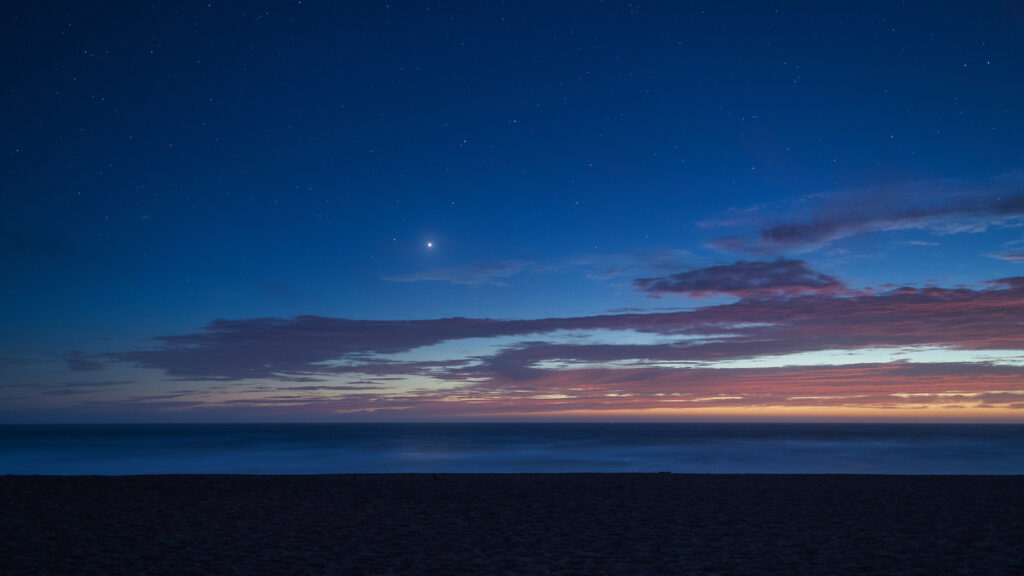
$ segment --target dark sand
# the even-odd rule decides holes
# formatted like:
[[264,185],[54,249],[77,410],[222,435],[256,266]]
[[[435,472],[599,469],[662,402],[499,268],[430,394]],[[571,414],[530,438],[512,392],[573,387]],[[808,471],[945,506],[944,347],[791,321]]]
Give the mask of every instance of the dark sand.
[[788,574],[1024,574],[1024,477],[609,474],[426,475],[39,477],[0,477],[0,574]]

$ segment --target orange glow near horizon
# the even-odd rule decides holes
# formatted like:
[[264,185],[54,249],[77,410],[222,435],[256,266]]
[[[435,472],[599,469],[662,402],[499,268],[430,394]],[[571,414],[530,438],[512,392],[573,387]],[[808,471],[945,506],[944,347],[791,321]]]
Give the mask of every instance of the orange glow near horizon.
[[1021,422],[1021,409],[1005,408],[953,408],[946,406],[923,406],[915,405],[889,408],[865,407],[758,406],[754,407],[741,407],[606,409],[572,409],[537,412],[525,412],[505,411],[490,413],[485,412],[460,414],[461,418],[477,418],[482,420],[565,421],[647,421],[655,422],[720,421],[777,422],[868,422],[953,422]]

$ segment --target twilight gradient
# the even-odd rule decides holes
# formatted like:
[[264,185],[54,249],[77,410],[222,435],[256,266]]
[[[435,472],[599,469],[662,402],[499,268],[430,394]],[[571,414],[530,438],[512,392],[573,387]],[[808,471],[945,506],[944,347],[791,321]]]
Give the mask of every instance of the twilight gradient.
[[956,420],[1020,422],[1024,414],[1024,201],[1023,11],[1011,3],[957,4],[832,2],[742,6],[681,3],[388,3],[355,5],[275,1],[254,6],[160,1],[83,6],[44,1],[12,7],[0,34],[5,75],[0,136],[0,289],[0,422],[564,420]]

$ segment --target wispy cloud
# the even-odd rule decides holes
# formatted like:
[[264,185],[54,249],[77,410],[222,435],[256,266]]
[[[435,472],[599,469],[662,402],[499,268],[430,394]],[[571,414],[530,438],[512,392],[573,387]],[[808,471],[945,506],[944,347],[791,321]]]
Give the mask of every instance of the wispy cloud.
[[460,285],[477,286],[489,284],[498,286],[507,285],[506,279],[527,271],[540,272],[547,270],[536,262],[517,260],[488,262],[465,266],[431,269],[402,275],[386,276],[382,279],[387,281],[408,283],[437,281]]
[[2,369],[13,366],[24,365],[30,364],[33,361],[27,358],[10,357],[4,356],[0,356],[0,369]]
[[779,259],[771,262],[752,261],[739,261],[732,264],[708,267],[662,277],[636,279],[633,284],[640,290],[655,296],[670,293],[700,297],[704,297],[725,294],[747,298],[756,298],[813,294],[833,294],[846,291],[844,285],[835,278],[809,269],[804,261]]
[[103,368],[103,364],[95,360],[84,352],[78,351],[71,351],[64,354],[62,357],[67,364],[70,371],[80,372],[81,371],[95,371]]
[[840,239],[867,233],[906,230],[922,230],[941,235],[982,232],[993,227],[1016,226],[1024,224],[1024,175],[1012,174],[978,183],[949,180],[939,180],[816,195],[805,198],[790,209],[796,215],[772,216],[768,208],[735,212],[723,217],[710,219],[702,223],[706,227],[758,227],[758,233],[726,235],[710,244],[715,248],[761,254],[780,250],[817,248]]
[[606,254],[588,255],[568,259],[564,262],[565,267],[584,270],[587,277],[596,280],[606,280],[626,276],[635,276],[640,274],[654,272],[673,271],[693,265],[703,260],[689,251],[674,249],[665,249],[648,251],[616,254]]
[[[1023,277],[997,280],[984,289],[902,288],[879,294],[845,295],[828,290],[786,298],[745,299],[734,303],[677,312],[515,320],[451,318],[434,320],[364,321],[306,316],[289,319],[218,320],[199,333],[155,338],[155,347],[113,354],[113,358],[187,379],[254,379],[289,380],[347,374],[424,376],[452,382],[526,380],[584,365],[656,366],[684,369],[727,360],[803,353],[898,347],[927,347],[977,351],[983,364],[982,351],[1019,351],[1024,358],[1024,325],[1018,317],[1024,306],[1024,281]],[[466,352],[456,358],[426,362],[404,361],[394,355],[449,341],[504,338],[508,344],[488,351]],[[593,343],[555,336],[559,334],[598,330],[622,335],[620,342]],[[640,342],[629,334],[658,334],[659,339]],[[832,286],[828,280],[817,279],[825,287]]]
[[33,391],[39,394],[54,396],[72,396],[94,394],[108,388],[124,387],[131,386],[135,382],[128,380],[81,380],[83,381],[45,382],[25,382],[9,384],[0,386],[0,391],[11,390],[18,390]]
[[499,260],[454,267],[436,268],[410,273],[382,277],[387,281],[408,283],[421,282],[445,282],[458,285],[475,286],[487,285],[508,286],[512,277],[528,274],[543,274],[576,271],[581,271],[589,278],[595,280],[607,280],[624,276],[634,276],[642,273],[663,270],[677,270],[696,261],[696,257],[689,251],[667,249],[632,253],[587,255],[553,261],[511,260]]
[[991,258],[1007,261],[1024,262],[1024,253],[994,253],[986,255]]
[[[276,415],[305,410],[324,414],[469,415],[557,414],[566,411],[694,409],[764,406],[992,406],[1004,410],[1023,401],[1016,392],[1024,390],[1024,277],[1001,278],[973,287],[891,287],[884,291],[857,292],[800,260],[778,259],[767,261],[743,261],[636,279],[635,286],[644,294],[698,296],[731,295],[738,301],[689,309],[517,320],[478,318],[373,321],[313,316],[216,320],[197,332],[154,337],[146,346],[96,357],[73,351],[63,359],[86,369],[101,363],[112,368],[154,370],[172,380],[217,382],[179,393],[159,387],[126,397],[128,385],[110,388],[125,401],[176,410],[267,410]],[[98,401],[78,390],[98,390],[102,384],[83,384],[38,388],[35,393],[62,396],[62,401],[81,404]]]

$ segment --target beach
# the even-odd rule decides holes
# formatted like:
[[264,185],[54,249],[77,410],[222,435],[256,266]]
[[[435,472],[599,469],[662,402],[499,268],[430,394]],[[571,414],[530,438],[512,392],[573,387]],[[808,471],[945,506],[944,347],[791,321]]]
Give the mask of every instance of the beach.
[[864,574],[1024,574],[1024,476],[752,475],[654,474],[472,474],[0,476],[0,574]]

